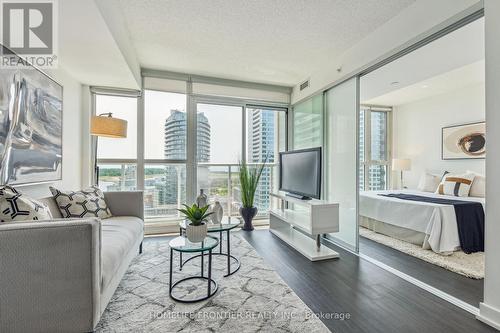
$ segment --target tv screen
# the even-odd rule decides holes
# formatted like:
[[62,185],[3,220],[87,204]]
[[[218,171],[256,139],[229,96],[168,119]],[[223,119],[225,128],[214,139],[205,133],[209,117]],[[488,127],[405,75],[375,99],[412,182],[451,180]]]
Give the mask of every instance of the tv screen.
[[280,190],[301,196],[319,199],[321,191],[321,147],[299,150],[280,153]]

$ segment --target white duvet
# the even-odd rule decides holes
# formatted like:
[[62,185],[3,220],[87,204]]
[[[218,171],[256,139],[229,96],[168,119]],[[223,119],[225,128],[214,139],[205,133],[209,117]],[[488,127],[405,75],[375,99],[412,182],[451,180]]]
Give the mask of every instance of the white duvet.
[[368,191],[360,193],[359,211],[360,215],[392,225],[409,229],[423,233],[426,235],[423,248],[432,250],[437,253],[444,253],[458,250],[460,246],[456,217],[453,205],[446,205],[397,199],[378,195],[379,194],[401,193],[455,200],[473,201],[482,203],[484,210],[485,202],[485,198],[467,197],[463,198],[436,194],[432,193],[408,190],[392,190],[388,191]]

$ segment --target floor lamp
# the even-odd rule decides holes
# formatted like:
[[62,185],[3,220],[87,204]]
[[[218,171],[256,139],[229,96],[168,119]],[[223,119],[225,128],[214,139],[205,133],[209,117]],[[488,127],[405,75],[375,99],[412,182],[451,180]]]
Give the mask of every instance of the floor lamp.
[[127,121],[122,119],[112,117],[112,113],[104,113],[96,116],[92,116],[91,121],[91,127],[90,134],[96,137],[95,149],[94,162],[94,177],[95,185],[98,185],[99,175],[99,170],[97,162],[97,155],[98,137],[123,138],[127,138]]

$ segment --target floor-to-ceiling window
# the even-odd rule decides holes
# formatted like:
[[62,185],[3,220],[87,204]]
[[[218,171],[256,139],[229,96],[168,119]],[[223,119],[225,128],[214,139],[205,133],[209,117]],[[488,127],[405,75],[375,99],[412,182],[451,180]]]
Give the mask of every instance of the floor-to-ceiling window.
[[360,190],[384,190],[390,188],[390,170],[391,152],[389,143],[389,139],[391,135],[391,114],[392,108],[388,107],[379,107],[361,106],[359,117],[359,161],[360,159],[359,184]]
[[[201,188],[208,195],[209,203],[220,202],[223,206],[226,215],[238,215],[240,200],[239,194],[238,161],[245,160],[250,164],[257,165],[267,160],[269,166],[265,168],[255,198],[255,204],[259,209],[259,218],[267,219],[270,202],[269,193],[278,189],[277,167],[278,153],[286,150],[287,136],[287,108],[289,97],[288,89],[271,87],[271,92],[255,89],[230,88],[218,85],[197,84],[194,90],[190,80],[168,80],[146,77],[144,90],[138,104],[138,98],[129,96],[94,93],[94,112],[98,114],[112,112],[114,116],[128,121],[128,134],[126,139],[113,139],[99,138],[98,159],[100,170],[99,186],[104,190],[143,190],[146,221],[146,232],[155,233],[174,231],[180,216],[178,209],[184,203],[193,203]],[[221,92],[230,96],[220,96]]]
[[133,190],[137,189],[137,97],[128,97],[117,95],[94,94],[95,115],[110,113],[114,117],[127,120],[128,124],[127,138],[114,138],[100,137],[97,139],[98,149],[97,153],[99,172],[99,186],[106,191],[116,191]]
[[145,215],[151,223],[155,221],[162,222],[169,219],[176,219],[180,216],[177,210],[186,200],[186,155],[187,147],[186,94],[151,90],[144,90],[144,186],[143,184]]

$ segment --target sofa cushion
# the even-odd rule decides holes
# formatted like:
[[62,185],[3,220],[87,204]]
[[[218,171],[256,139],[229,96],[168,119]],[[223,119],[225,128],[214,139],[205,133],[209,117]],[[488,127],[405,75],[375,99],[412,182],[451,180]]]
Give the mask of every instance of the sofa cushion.
[[102,231],[101,253],[102,267],[102,285],[105,289],[109,283],[113,278],[120,267],[123,263],[123,260],[129,253],[138,251],[138,248],[135,248],[136,244],[143,238],[143,221],[137,217],[127,216],[116,216],[103,220],[101,225]]
[[10,222],[36,220],[48,220],[52,219],[52,215],[48,207],[42,202],[31,198],[23,194],[11,186],[5,185],[0,186],[0,222]]
[[62,191],[53,187],[49,187],[58,205],[60,212],[64,218],[72,218],[97,217],[103,219],[111,217],[112,215],[110,210],[105,202],[103,192],[95,186],[79,191]]

